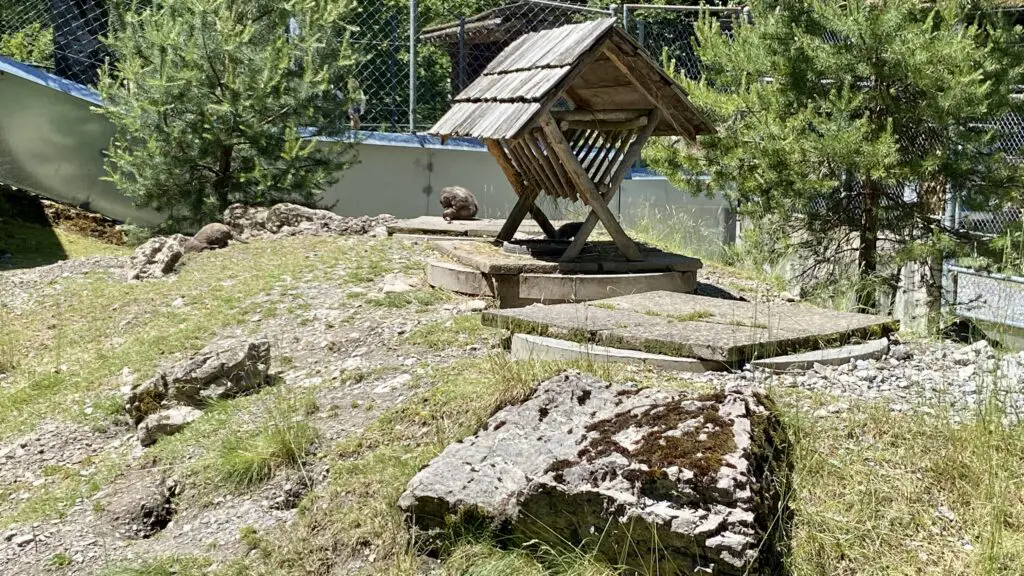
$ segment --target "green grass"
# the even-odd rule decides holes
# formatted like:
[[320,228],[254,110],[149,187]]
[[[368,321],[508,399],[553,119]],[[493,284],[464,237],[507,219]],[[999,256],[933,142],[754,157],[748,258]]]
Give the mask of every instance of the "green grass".
[[405,341],[411,344],[423,346],[432,350],[439,351],[461,348],[480,342],[491,343],[495,340],[500,332],[482,325],[479,314],[462,314],[449,319],[436,322],[418,327],[405,336]]
[[318,409],[310,391],[281,386],[267,388],[255,395],[214,403],[206,409],[201,417],[176,435],[160,439],[147,453],[146,457],[155,465],[166,467],[178,467],[183,477],[195,485],[201,485],[206,496],[227,492],[242,492],[253,488],[269,479],[277,470],[288,467],[301,469],[319,439],[319,432],[307,419]]
[[[791,564],[794,576],[826,574],[955,574],[1004,575],[1019,574],[1024,561],[1024,426],[1003,427],[1003,408],[991,397],[978,410],[974,419],[962,426],[952,426],[946,413],[902,415],[891,413],[884,404],[852,403],[849,412],[824,418],[810,418],[791,408],[785,411],[787,423],[796,437],[794,506],[796,515]],[[955,515],[953,521],[939,516],[935,510],[943,505]]]
[[203,465],[215,479],[217,485],[240,491],[259,485],[269,479],[278,469],[286,467],[301,467],[319,437],[318,429],[287,409],[282,413],[275,409],[269,419],[253,431],[237,431],[221,441]]
[[422,309],[452,300],[452,295],[442,290],[429,288],[422,290],[416,290],[408,292],[383,294],[367,297],[366,302],[373,306],[396,309],[401,309],[413,306]]
[[131,249],[106,243],[96,239],[54,228],[25,223],[4,218],[0,230],[0,252],[5,251],[11,254],[11,259],[0,263],[0,270],[7,268],[25,268],[50,264],[66,259],[100,255],[121,256],[131,254]]
[[0,518],[0,528],[16,523],[28,523],[57,518],[63,518],[79,499],[87,500],[97,493],[120,473],[123,464],[111,458],[107,458],[95,462],[87,458],[81,465],[81,470],[91,470],[85,476],[81,476],[78,469],[50,467],[43,469],[43,476],[48,477],[51,481],[29,492],[31,496],[10,510],[4,510]]
[[53,568],[63,568],[69,566],[73,559],[66,553],[61,552],[51,555],[47,560],[47,565]]
[[[21,358],[9,372],[0,395],[0,439],[28,429],[50,414],[70,414],[87,399],[118,390],[115,376],[126,366],[144,380],[158,364],[203,347],[223,328],[241,324],[269,303],[257,301],[280,283],[314,273],[314,280],[335,281],[332,269],[356,267],[365,272],[364,278],[374,278],[368,270],[387,271],[371,262],[409,262],[412,249],[402,243],[370,244],[351,238],[305,237],[235,245],[229,250],[206,252],[189,259],[172,281],[124,283],[99,274],[62,280],[63,291],[44,298],[27,313],[8,318],[15,343],[7,343],[8,357]],[[169,305],[180,296],[190,305],[180,308]]]
[[[214,564],[210,559],[199,556],[169,556],[132,563],[126,562],[113,564],[100,571],[99,576],[205,576],[210,574],[210,567]],[[245,572],[232,572],[231,566],[218,571],[222,576],[233,574],[241,575]]]

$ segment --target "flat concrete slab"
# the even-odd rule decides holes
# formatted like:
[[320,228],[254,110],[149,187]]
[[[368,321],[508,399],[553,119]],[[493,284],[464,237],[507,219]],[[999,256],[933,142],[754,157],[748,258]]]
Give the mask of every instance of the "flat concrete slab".
[[586,251],[574,262],[561,262],[555,257],[544,258],[530,255],[509,253],[492,244],[445,241],[434,242],[435,248],[446,257],[487,274],[523,274],[530,273],[551,274],[556,272],[571,273],[623,273],[646,272],[695,272],[704,266],[700,260],[680,255],[667,253],[652,247],[638,245],[644,260],[635,262],[625,260],[610,241],[589,243]]
[[620,363],[649,366],[689,373],[699,373],[726,369],[725,364],[690,358],[682,358],[614,348],[588,343],[579,343],[571,341],[526,334],[514,334],[511,343],[511,356],[517,360],[550,360],[609,363]]
[[519,309],[487,311],[482,316],[485,325],[507,329],[515,333],[525,333],[600,344],[611,347],[679,357],[688,357],[740,365],[752,360],[839,346],[858,339],[878,339],[898,329],[898,322],[888,317],[836,312],[797,304],[758,304],[670,292],[650,292],[578,304],[534,305]]
[[[388,234],[409,234],[433,236],[465,236],[491,238],[496,237],[505,220],[495,219],[480,219],[445,221],[441,216],[422,216],[412,219],[400,220],[388,226]],[[525,219],[521,225],[517,237],[526,237],[543,235],[543,231],[531,219]],[[556,228],[565,223],[562,221],[551,222]]]
[[521,274],[520,279],[519,297],[545,302],[577,302],[597,300],[619,296],[653,291],[692,292],[696,286],[696,274],[692,272],[656,272],[650,273],[616,274]]
[[755,360],[750,364],[766,369],[779,372],[810,369],[816,364],[836,366],[859,360],[880,359],[889,351],[889,342],[887,338],[882,338],[858,344],[854,344],[833,348],[757,360]]

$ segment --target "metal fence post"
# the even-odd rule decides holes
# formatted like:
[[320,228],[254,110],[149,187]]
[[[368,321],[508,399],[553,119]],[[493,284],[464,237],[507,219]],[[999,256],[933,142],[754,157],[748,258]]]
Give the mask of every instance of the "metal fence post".
[[409,13],[410,17],[409,30],[409,105],[408,113],[409,115],[409,131],[415,134],[416,125],[417,60],[416,56],[417,40],[417,0],[409,0]]
[[458,68],[458,91],[463,90],[466,86],[465,76],[466,70],[465,39],[465,17],[461,16],[459,20],[459,34],[458,39],[459,45]]

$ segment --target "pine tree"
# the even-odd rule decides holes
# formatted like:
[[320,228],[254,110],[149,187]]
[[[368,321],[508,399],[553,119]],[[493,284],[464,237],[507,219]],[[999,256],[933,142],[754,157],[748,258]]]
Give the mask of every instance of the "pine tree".
[[[113,122],[116,131],[106,161],[108,176],[122,192],[139,203],[168,214],[171,226],[192,227],[216,218],[232,202],[263,205],[286,201],[312,205],[340,171],[352,163],[351,145],[337,140],[348,128],[345,87],[353,62],[346,27],[340,23],[351,8],[350,0],[151,0],[124,15],[124,25],[107,41],[116,58],[116,67],[102,71],[99,88],[106,105],[101,111]],[[308,139],[311,132],[323,138]]]
[[717,20],[704,14],[697,29],[696,50],[703,63],[702,77],[694,82],[678,75],[694,102],[708,114],[720,132],[701,139],[700,148],[663,141],[649,152],[648,161],[682,186],[730,191],[746,215],[781,220],[796,245],[824,259],[856,254],[859,308],[877,309],[876,288],[882,273],[908,261],[927,261],[932,267],[932,312],[938,308],[941,264],[965,239],[942,220],[947,190],[966,208],[982,209],[1022,196],[1024,173],[1013,161],[994,122],[1020,107],[1011,95],[1021,78],[1023,60],[1016,31],[984,2],[899,0],[762,0],[751,4],[751,22],[737,19],[731,34],[723,34]]

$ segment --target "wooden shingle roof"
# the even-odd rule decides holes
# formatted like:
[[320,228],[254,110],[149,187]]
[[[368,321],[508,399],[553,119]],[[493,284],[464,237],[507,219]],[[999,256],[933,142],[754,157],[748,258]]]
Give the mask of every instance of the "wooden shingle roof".
[[[563,96],[574,109],[592,111],[653,109],[649,93],[654,92],[665,115],[655,134],[660,135],[681,135],[693,139],[696,135],[714,132],[713,127],[700,114],[688,99],[682,88],[644,54],[632,38],[615,26],[616,19],[607,18],[535,32],[521,36],[496,57],[478,78],[456,96],[452,107],[430,130],[430,134],[488,139],[515,139],[535,124],[540,115]],[[637,69],[628,75],[601,50],[611,42],[622,56],[630,59],[629,66]]]

